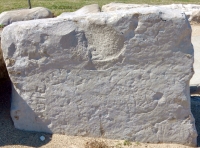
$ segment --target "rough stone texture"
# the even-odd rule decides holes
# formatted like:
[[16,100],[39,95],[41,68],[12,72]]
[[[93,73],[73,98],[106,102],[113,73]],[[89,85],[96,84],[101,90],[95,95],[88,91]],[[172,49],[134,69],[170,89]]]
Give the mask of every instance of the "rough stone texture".
[[58,16],[56,17],[61,18],[68,17],[70,15],[80,15],[85,14],[96,13],[100,12],[100,8],[98,4],[94,4],[90,5],[87,5],[81,8],[74,12],[65,12]]
[[53,15],[49,9],[41,7],[34,7],[36,8],[28,9],[15,10],[2,12],[0,15],[0,24],[6,26],[14,22],[27,20],[31,20],[45,18],[52,18],[53,16]]
[[179,143],[189,145],[196,145],[196,132],[193,115],[191,114],[190,107],[189,81],[193,74],[193,47],[191,43],[191,28],[184,14],[178,11],[161,8],[144,8],[125,11],[120,11],[105,13],[96,13],[88,15],[71,16],[64,19],[58,18],[54,19],[38,20],[14,23],[8,26],[3,30],[2,47],[7,67],[13,86],[11,110],[11,116],[14,122],[15,127],[19,129],[58,133],[71,135],[92,136],[97,137],[102,136],[106,138],[119,139],[127,139],[142,142],[168,142]]
[[200,5],[190,4],[179,4],[163,5],[155,5],[141,4],[143,5],[137,4],[132,4],[116,3],[112,3],[102,6],[102,11],[104,12],[120,10],[126,10],[135,8],[144,7],[157,7],[166,8],[175,9],[179,10],[183,12],[187,15],[189,21],[192,22],[196,23],[200,23]]
[[191,13],[189,20],[192,22],[196,23],[200,23],[200,10],[195,10],[197,11],[192,11],[192,15]]
[[8,73],[7,72],[5,63],[3,58],[3,54],[1,48],[1,36],[2,30],[0,27],[0,79],[4,78],[8,78]]

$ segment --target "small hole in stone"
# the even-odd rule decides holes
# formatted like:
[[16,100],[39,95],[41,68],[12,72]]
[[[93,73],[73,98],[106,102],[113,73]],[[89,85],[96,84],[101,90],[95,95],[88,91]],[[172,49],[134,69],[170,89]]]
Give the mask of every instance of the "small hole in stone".
[[15,116],[13,117],[17,120],[19,120],[19,116]]

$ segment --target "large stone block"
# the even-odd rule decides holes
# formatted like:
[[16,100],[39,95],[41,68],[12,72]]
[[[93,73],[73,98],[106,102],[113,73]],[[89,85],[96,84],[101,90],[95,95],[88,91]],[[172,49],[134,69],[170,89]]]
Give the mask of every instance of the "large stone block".
[[53,15],[49,9],[41,7],[34,7],[36,8],[28,9],[23,9],[17,10],[7,11],[0,13],[0,25],[2,25],[6,26],[14,22],[20,21],[31,20],[45,18],[52,18],[53,16]]
[[15,127],[19,129],[33,131],[39,131],[72,135],[101,137],[116,139],[126,139],[143,142],[171,142],[189,145],[196,145],[196,139],[197,135],[194,123],[194,119],[190,109],[190,103],[189,82],[193,74],[193,47],[191,43],[191,26],[183,13],[169,9],[153,8],[144,8],[125,11],[121,11],[72,16],[63,19],[59,18],[12,23],[3,30],[2,37],[2,47],[4,55],[4,59],[13,84],[13,89],[11,109],[11,114]]

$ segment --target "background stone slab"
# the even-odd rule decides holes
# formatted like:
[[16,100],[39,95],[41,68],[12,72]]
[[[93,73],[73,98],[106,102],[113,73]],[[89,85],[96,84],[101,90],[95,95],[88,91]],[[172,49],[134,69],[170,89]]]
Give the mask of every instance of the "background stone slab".
[[41,7],[34,7],[36,8],[29,9],[25,9],[15,10],[7,11],[0,13],[0,25],[2,25],[6,26],[14,22],[20,21],[31,20],[45,18],[52,18],[53,16],[53,15],[49,9]]
[[70,15],[81,15],[85,14],[96,13],[100,12],[100,8],[98,4],[90,4],[92,5],[87,5],[81,8],[74,12],[64,12],[58,16],[56,17],[60,18],[67,17]]
[[140,4],[133,4],[117,3],[109,3],[111,4],[103,5],[102,7],[102,11],[105,12],[111,11],[126,10],[138,8],[149,7],[155,7],[168,8],[172,9],[179,10],[186,14],[190,22],[195,23],[200,23],[200,5],[192,4],[179,4],[163,5],[156,5]]

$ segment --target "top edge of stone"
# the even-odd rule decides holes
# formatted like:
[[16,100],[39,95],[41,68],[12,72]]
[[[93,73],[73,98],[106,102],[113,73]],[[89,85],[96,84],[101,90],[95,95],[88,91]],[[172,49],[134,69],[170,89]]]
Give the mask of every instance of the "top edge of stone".
[[177,9],[166,8],[162,8],[154,6],[152,7],[146,7],[130,9],[126,10],[122,10],[105,12],[94,13],[86,14],[82,14],[74,15],[72,14],[64,18],[48,18],[36,20],[21,21],[15,22],[11,24],[4,28],[4,30],[8,27],[10,27],[18,25],[28,25],[28,24],[32,26],[33,25],[40,24],[44,23],[44,25],[48,23],[58,22],[65,21],[69,21],[72,19],[85,18],[97,20],[102,17],[103,18],[122,17],[126,15],[130,15],[139,14],[143,15],[152,14],[156,14],[160,15],[163,19],[167,20],[174,19],[187,19],[184,13],[181,11]]
[[164,4],[150,5],[145,3],[141,4],[127,3],[122,3],[118,2],[120,3],[116,2],[113,2],[106,4],[101,7],[111,5],[115,5],[120,6],[118,5],[123,6],[144,6],[148,7],[157,6],[157,7],[164,6],[162,7],[169,6],[190,6],[188,7],[195,6],[199,6],[199,7],[195,7],[192,9],[200,9],[200,6],[200,5],[194,4],[184,4],[178,3],[166,4],[162,5]]
[[18,11],[27,11],[27,10],[31,12],[32,11],[34,11],[38,9],[45,9],[50,10],[48,8],[42,7],[34,7],[30,9],[27,8],[17,9],[12,10],[4,11],[1,13],[0,14],[0,15],[3,14],[10,12],[15,12],[16,13]]

